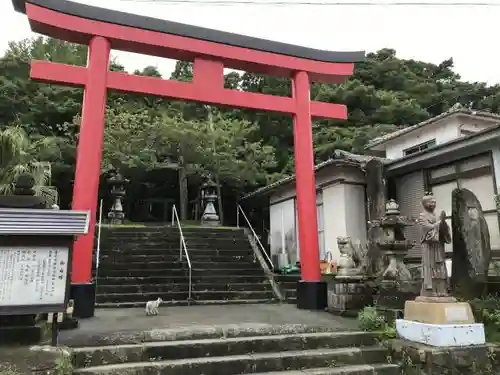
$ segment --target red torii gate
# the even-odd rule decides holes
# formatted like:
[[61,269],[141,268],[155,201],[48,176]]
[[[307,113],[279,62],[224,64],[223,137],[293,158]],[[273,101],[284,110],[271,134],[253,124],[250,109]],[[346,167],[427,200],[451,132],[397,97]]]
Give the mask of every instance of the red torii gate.
[[[81,128],[79,136],[72,209],[91,211],[91,220],[88,235],[79,237],[75,242],[72,268],[72,296],[75,300],[75,315],[81,317],[93,316],[95,287],[91,281],[92,256],[107,94],[107,90],[111,89],[126,93],[137,93],[217,105],[265,110],[292,115],[294,120],[294,143],[299,239],[301,246],[301,267],[302,279],[298,287],[298,308],[322,309],[326,301],[326,286],[320,280],[319,254],[311,118],[347,119],[347,108],[343,105],[325,103],[310,100],[310,85],[312,81],[326,83],[340,83],[353,73],[354,62],[363,60],[365,52],[330,52],[260,39],[105,9],[64,0],[11,0],[15,9],[26,14],[34,32],[64,40],[89,46],[88,67],[82,67],[44,61],[33,60],[31,64],[31,78],[39,81],[84,88]],[[194,62],[194,76],[192,83],[187,83],[108,71],[111,48],[119,50]],[[282,97],[224,89],[224,67],[263,74],[291,77],[293,85],[292,97]]]

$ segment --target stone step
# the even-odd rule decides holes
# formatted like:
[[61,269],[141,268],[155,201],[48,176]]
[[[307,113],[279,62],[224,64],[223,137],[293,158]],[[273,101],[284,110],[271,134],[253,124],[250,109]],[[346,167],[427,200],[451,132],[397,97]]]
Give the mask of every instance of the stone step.
[[[101,235],[101,239],[116,241],[143,239],[150,239],[152,240],[160,238],[167,238],[178,239],[181,237],[179,232],[167,231],[160,232],[155,232],[122,233],[105,233]],[[225,232],[221,233],[215,232],[208,232],[204,233],[196,232],[183,232],[184,237],[187,241],[188,239],[205,238],[211,240],[222,240],[243,239],[247,239],[247,236],[242,232],[234,231],[236,232]]]
[[[105,273],[100,272],[102,276],[113,277],[131,277],[176,276],[187,276],[189,271],[188,269],[174,269],[160,268],[158,269],[109,269],[105,271]],[[233,274],[258,276],[265,277],[262,268],[252,267],[248,265],[244,265],[237,268],[211,268],[213,269],[192,268],[192,273],[200,275],[200,274],[221,275]]]
[[[255,323],[225,324],[219,325],[199,325],[192,325],[175,328],[160,328],[156,327],[148,329],[129,330],[124,331],[113,331],[112,334],[105,334],[101,331],[89,332],[85,331],[78,334],[65,337],[60,343],[72,348],[83,347],[90,347],[124,345],[135,345],[153,342],[181,342],[187,340],[205,340],[226,338],[270,336],[275,335],[294,335],[308,333],[322,333],[326,332],[335,333],[340,333],[337,326],[313,325],[296,323],[294,324],[289,323],[279,324]],[[162,310],[159,311],[161,316]]]
[[[188,275],[176,276],[167,276],[163,275],[159,276],[136,276],[132,277],[126,276],[117,276],[113,277],[100,275],[97,280],[97,286],[108,285],[114,285],[118,284],[125,285],[137,285],[164,284],[172,282],[179,283],[188,283]],[[256,275],[245,275],[228,273],[225,275],[200,275],[192,274],[192,283],[221,283],[225,284],[246,282],[253,283],[263,282],[265,278],[264,274]]]
[[147,261],[145,260],[141,262],[136,262],[116,261],[112,263],[110,262],[100,262],[99,269],[102,274],[106,273],[110,270],[120,270],[153,269],[168,269],[181,270],[188,269],[188,263],[185,261],[179,262],[178,260],[173,262],[161,261]]
[[98,366],[104,364],[115,364],[156,360],[170,360],[206,357],[208,352],[210,356],[216,357],[254,353],[274,352],[279,347],[282,352],[288,351],[307,350],[326,348],[336,348],[354,346],[372,346],[376,344],[376,335],[370,333],[360,332],[321,332],[317,333],[307,333],[257,336],[190,340],[154,342],[139,344],[75,348],[73,354],[73,362],[76,367],[85,367]]
[[355,365],[336,367],[317,368],[300,370],[284,371],[277,371],[255,374],[252,375],[401,375],[401,369],[399,365],[391,364],[374,364],[372,365]]
[[[113,264],[117,262],[156,262],[160,261],[167,262],[178,262],[180,258],[178,249],[175,254],[160,254],[156,255],[146,254],[129,254],[125,253],[112,255],[104,254],[100,254],[100,264]],[[190,253],[190,257],[199,262],[213,262],[222,263],[239,261],[244,262],[254,262],[253,252],[251,255],[239,255],[221,256],[208,254],[204,255],[197,255],[192,257]],[[185,260],[185,256],[183,256],[183,263]]]
[[[11,346],[28,345],[33,345],[37,344],[41,341],[43,337],[44,331],[42,327],[37,325],[33,326],[9,326],[5,325],[0,327],[0,350],[2,350],[1,347]],[[2,375],[5,373],[0,372]]]
[[[255,304],[259,304],[276,303],[280,302],[276,299],[249,299],[245,300],[241,299],[236,299],[234,300],[194,300],[190,301],[186,300],[172,301],[167,301],[162,304],[166,307],[171,306],[205,305],[214,305]],[[97,308],[144,308],[146,303],[140,302],[124,302],[122,303],[96,303]]]
[[[177,225],[173,226],[169,225],[164,226],[148,227],[130,227],[126,228],[124,227],[102,228],[102,233],[108,233],[129,234],[157,233],[179,233],[179,228]],[[215,233],[221,235],[227,235],[237,233],[243,234],[244,232],[242,228],[207,228],[187,226],[181,226],[182,230],[182,233],[210,234]]]
[[[140,262],[129,262],[121,261],[123,262],[107,263],[100,263],[100,269],[113,270],[145,269],[155,270],[156,269],[184,269],[188,268],[187,262],[170,262],[162,261]],[[240,269],[244,268],[249,269],[257,269],[262,270],[260,263],[256,262],[243,262],[239,261],[231,262],[201,262],[195,259],[191,259],[192,269],[215,269],[219,268],[228,269]]]
[[[145,303],[151,300],[155,300],[159,297],[161,297],[163,301],[172,301],[187,300],[189,296],[188,291],[183,291],[179,292],[146,293],[96,294],[96,303],[111,303],[134,302],[140,302]],[[193,300],[210,300],[259,299],[270,299],[275,297],[274,293],[270,290],[264,291],[215,291],[193,290],[191,296]]]
[[[101,244],[101,252],[105,254],[119,251],[122,252],[127,252],[139,250],[143,253],[151,253],[160,252],[175,255],[175,252],[179,252],[180,247],[178,243],[174,244],[162,243],[151,244],[138,241],[136,242],[130,242],[122,244],[115,244],[105,243]],[[192,250],[222,250],[245,251],[252,251],[249,243],[226,243],[228,244],[217,242],[200,242],[196,243],[186,243],[186,248],[189,253]]]
[[[126,246],[132,244],[146,244],[157,247],[160,245],[167,245],[167,247],[179,247],[180,243],[180,238],[164,237],[166,238],[124,239],[120,240],[102,239],[101,242],[102,247],[111,246],[111,247],[120,246]],[[250,242],[247,238],[229,239],[224,240],[220,239],[208,239],[201,237],[197,237],[195,238],[185,239],[186,245],[191,246],[203,244],[219,244],[222,246],[231,246],[235,244],[247,246]]]
[[[144,247],[144,245],[138,245],[137,247],[125,249],[113,248],[115,249],[107,248],[101,248],[100,256],[106,256],[115,257],[119,255],[151,255],[156,256],[160,255],[171,256],[178,256],[180,252],[178,247],[174,249]],[[196,256],[205,256],[212,255],[228,257],[239,256],[253,256],[253,250],[250,248],[235,248],[219,249],[211,247],[200,247],[194,248],[187,248],[188,255],[191,257]]]
[[129,363],[91,367],[75,370],[75,374],[109,375],[114,374],[145,374],[192,375],[207,374],[230,375],[250,373],[292,370],[298,370],[306,368],[332,368],[340,366],[379,363],[386,361],[387,350],[380,347],[367,347],[362,349],[354,348],[344,348],[289,351],[268,353],[233,355],[235,356],[211,357],[153,361]]
[[[118,232],[101,232],[101,239],[110,239],[114,240],[129,239],[162,238],[168,237],[171,238],[181,238],[179,231],[152,231],[150,232],[122,233]],[[249,238],[244,232],[235,231],[221,232],[208,232],[206,233],[196,232],[183,231],[184,238],[200,238],[200,237],[212,239],[221,239],[244,238]]]
[[[160,293],[173,292],[188,291],[189,287],[189,283],[166,283],[164,284],[148,284],[126,285],[121,284],[111,285],[98,285],[97,290],[97,294],[105,294],[109,293],[113,294],[120,293]],[[261,291],[267,290],[270,286],[268,281],[264,280],[263,282],[255,283],[200,283],[192,285],[198,290],[217,291],[246,291],[244,290]]]

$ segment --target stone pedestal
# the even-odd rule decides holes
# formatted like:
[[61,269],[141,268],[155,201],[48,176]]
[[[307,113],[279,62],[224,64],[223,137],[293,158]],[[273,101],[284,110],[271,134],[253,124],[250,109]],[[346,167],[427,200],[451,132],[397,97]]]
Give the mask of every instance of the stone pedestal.
[[217,213],[213,202],[209,201],[206,206],[202,217],[201,225],[204,226],[211,226],[216,227],[221,225],[219,217]]
[[361,276],[338,276],[328,283],[328,304],[327,308],[329,312],[344,316],[357,316],[360,310],[362,310],[365,306],[369,306],[373,304],[373,291],[372,287],[368,285],[368,278]]
[[485,333],[483,324],[475,323],[474,317],[470,305],[464,302],[457,302],[455,298],[451,297],[417,297],[416,301],[407,301],[405,305],[404,319],[400,319],[396,320],[396,326],[398,334],[403,338],[411,341],[432,346],[448,347],[455,346],[461,346],[480,345],[485,344]]
[[410,300],[414,300],[419,295],[421,282],[407,281],[384,280],[379,283],[377,294],[375,298],[376,306],[379,313],[385,317],[388,322],[392,322],[396,319],[402,318],[404,314],[405,303]]
[[36,315],[13,315],[11,316],[0,316],[0,346],[9,345],[26,345],[37,344],[41,341],[43,334],[41,327],[36,324]]
[[429,297],[417,297],[415,301],[406,301],[405,306],[404,315],[406,320],[411,320],[424,323],[437,324],[467,324],[474,323],[474,317],[469,303],[463,302],[457,302],[455,298],[451,297],[440,297],[435,298]]

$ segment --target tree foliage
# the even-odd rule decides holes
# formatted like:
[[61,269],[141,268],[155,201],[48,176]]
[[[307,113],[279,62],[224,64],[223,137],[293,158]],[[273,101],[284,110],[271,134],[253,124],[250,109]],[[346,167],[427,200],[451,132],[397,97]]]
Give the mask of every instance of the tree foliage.
[[0,194],[9,194],[13,192],[15,182],[19,176],[28,173],[33,176],[35,184],[35,192],[39,194],[45,193],[53,189],[48,188],[51,182],[51,167],[50,162],[59,156],[58,149],[58,139],[51,137],[29,137],[21,126],[11,126],[0,132]]
[[[110,92],[108,96],[102,170],[120,169],[123,173],[140,170],[144,172],[166,168],[177,168],[182,164],[188,176],[198,176],[207,171],[217,175],[225,186],[241,191],[252,189],[285,175],[293,173],[293,126],[291,118],[283,115],[242,109],[213,109],[198,103],[182,103],[156,98]],[[387,48],[367,55],[364,61],[357,64],[353,77],[341,85],[312,84],[311,97],[315,100],[348,105],[349,115],[346,121],[317,121],[313,123],[313,133],[315,157],[318,162],[329,158],[335,149],[362,153],[367,142],[376,137],[416,123],[441,113],[457,103],[473,109],[500,111],[500,86],[476,82],[464,82],[453,69],[453,58],[448,59],[439,64],[397,58],[395,50]],[[24,160],[6,163],[6,155],[12,152],[2,143],[2,155],[0,175],[5,186],[10,183],[13,165],[36,165],[42,158],[33,154],[33,147],[57,138],[57,157],[51,156],[53,170],[66,179],[73,174],[83,91],[73,88],[37,83],[29,79],[29,63],[32,58],[82,66],[86,64],[87,47],[41,37],[11,43],[0,61],[0,130],[5,134],[23,134],[22,143],[9,142],[20,150],[30,149]],[[274,95],[289,96],[291,92],[290,79],[233,72],[225,74],[225,88]],[[192,63],[180,61],[169,78],[189,83],[193,77]],[[148,66],[133,73],[162,79],[156,67]],[[124,67],[117,61],[112,61],[111,71],[124,71]],[[60,177],[54,184],[67,188]]]

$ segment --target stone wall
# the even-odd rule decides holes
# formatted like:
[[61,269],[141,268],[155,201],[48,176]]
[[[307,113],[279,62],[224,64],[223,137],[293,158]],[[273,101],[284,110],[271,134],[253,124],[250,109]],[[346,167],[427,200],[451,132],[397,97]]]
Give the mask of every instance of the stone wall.
[[71,375],[73,372],[73,367],[71,361],[71,353],[69,349],[64,347],[36,346],[30,347],[17,346],[19,347],[2,348],[0,352],[0,375]]
[[472,347],[456,348],[437,348],[415,343],[411,343],[403,340],[394,340],[387,344],[391,350],[391,354],[388,360],[394,363],[401,363],[401,375],[496,375],[500,374],[500,348],[493,345],[485,345]]

